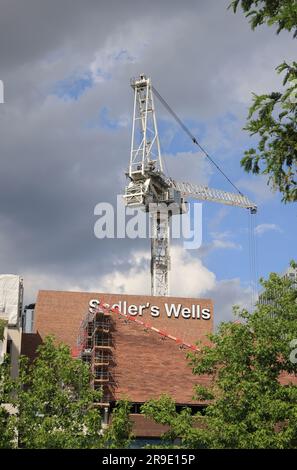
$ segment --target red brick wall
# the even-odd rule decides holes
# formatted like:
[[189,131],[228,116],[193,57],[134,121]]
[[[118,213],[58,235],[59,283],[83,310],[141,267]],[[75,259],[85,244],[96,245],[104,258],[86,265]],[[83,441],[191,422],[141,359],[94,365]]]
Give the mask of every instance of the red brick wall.
[[[194,383],[207,383],[208,377],[197,378],[192,373],[186,358],[187,349],[182,349],[172,340],[163,338],[153,331],[145,331],[141,326],[131,322],[127,323],[115,314],[114,321],[115,329],[113,333],[113,352],[114,364],[111,370],[114,380],[113,392],[116,399],[126,395],[132,402],[143,402],[164,393],[170,394],[177,403],[198,403],[192,400]],[[148,303],[160,306],[160,317],[153,318],[145,309],[142,319],[156,327],[180,338],[185,342],[194,343],[198,340],[207,343],[206,334],[211,332],[213,327],[213,306],[211,300],[134,296],[111,294],[69,292],[47,291],[40,291],[38,295],[35,313],[37,333],[43,338],[47,335],[54,334],[57,339],[66,343],[71,347],[75,347],[81,321],[87,312],[90,299],[96,299],[113,304],[121,300],[125,300],[130,304],[144,304]],[[190,307],[194,304],[200,304],[202,308],[209,308],[211,312],[211,320],[175,318],[168,318],[164,311],[164,302],[177,304],[181,302],[184,307]]]

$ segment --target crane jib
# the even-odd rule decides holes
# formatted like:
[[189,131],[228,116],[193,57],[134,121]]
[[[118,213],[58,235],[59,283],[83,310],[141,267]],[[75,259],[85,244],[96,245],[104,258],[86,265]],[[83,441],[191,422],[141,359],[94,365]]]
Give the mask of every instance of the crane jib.
[[257,206],[246,197],[239,194],[224,191],[207,187],[208,186],[196,185],[191,183],[181,182],[177,182],[172,179],[172,186],[179,191],[180,191],[182,196],[196,199],[219,203],[250,209],[253,214],[257,211]]

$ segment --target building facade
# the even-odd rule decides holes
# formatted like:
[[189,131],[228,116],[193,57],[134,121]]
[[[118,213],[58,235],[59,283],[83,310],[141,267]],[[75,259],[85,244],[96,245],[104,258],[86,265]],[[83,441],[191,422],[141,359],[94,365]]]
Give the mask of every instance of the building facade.
[[[289,266],[286,270],[286,271],[281,274],[281,277],[284,278],[288,279],[291,281],[293,289],[297,289],[297,268],[295,268],[291,266]],[[269,297],[268,293],[264,290],[259,294],[258,303],[261,305],[266,305],[271,304],[271,300]]]
[[195,411],[204,405],[193,397],[195,384],[207,384],[209,380],[208,376],[198,377],[193,375],[187,359],[188,352],[197,348],[196,343],[209,344],[208,334],[213,331],[213,305],[211,299],[197,299],[74,292],[40,291],[38,295],[34,313],[35,319],[34,333],[23,333],[22,342],[22,353],[34,358],[37,347],[47,335],[54,335],[56,339],[69,345],[74,355],[90,362],[94,376],[93,387],[102,389],[102,402],[98,404],[104,412],[105,421],[108,422],[108,416],[116,401],[125,397],[132,403],[134,430],[135,434],[142,437],[157,437],[165,429],[139,415],[140,406],[149,399],[156,398],[163,394],[171,395],[178,407],[188,405]]
[[23,280],[20,276],[12,274],[0,275],[0,317],[3,327],[3,333],[0,339],[0,364],[2,363],[6,354],[10,355],[11,371],[12,377],[17,377],[19,369],[19,356],[21,351],[22,329],[23,290]]

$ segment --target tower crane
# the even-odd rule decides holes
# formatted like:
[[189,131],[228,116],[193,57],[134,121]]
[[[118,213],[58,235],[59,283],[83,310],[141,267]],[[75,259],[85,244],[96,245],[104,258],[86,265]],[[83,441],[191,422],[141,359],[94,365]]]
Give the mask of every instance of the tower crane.
[[[204,201],[209,201],[248,209],[253,215],[257,210],[257,206],[238,190],[238,194],[224,191],[186,182],[178,182],[165,175],[161,154],[154,102],[154,93],[162,102],[162,98],[152,85],[151,79],[142,74],[137,78],[131,79],[131,85],[134,91],[134,103],[130,159],[129,168],[126,174],[128,180],[126,185],[124,197],[126,206],[131,207],[139,207],[151,214],[151,295],[156,296],[169,296],[170,246],[170,219],[172,215],[181,214],[187,212],[187,197]],[[166,106],[198,146],[203,150],[197,141],[165,102]],[[216,164],[215,165],[224,174]],[[229,182],[233,184],[226,176]]]

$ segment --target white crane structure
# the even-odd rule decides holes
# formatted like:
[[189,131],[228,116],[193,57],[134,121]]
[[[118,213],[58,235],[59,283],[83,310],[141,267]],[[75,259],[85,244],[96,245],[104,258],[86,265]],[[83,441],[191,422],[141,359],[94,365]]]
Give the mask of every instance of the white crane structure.
[[[174,181],[164,174],[154,103],[153,89],[150,78],[140,74],[140,78],[131,79],[131,85],[134,91],[134,105],[130,161],[129,168],[126,174],[128,181],[124,194],[125,202],[128,207],[140,207],[151,215],[151,292],[153,296],[169,296],[170,246],[170,216],[177,214],[184,214],[187,210],[186,198],[208,201],[249,209],[251,213],[256,213],[257,206],[241,193],[237,194],[190,183]],[[196,139],[192,138],[193,142],[197,143]]]

